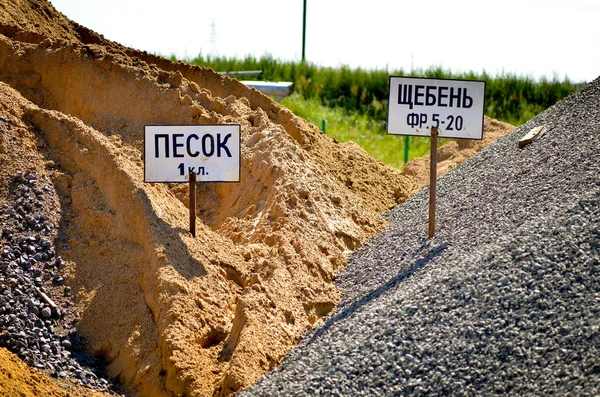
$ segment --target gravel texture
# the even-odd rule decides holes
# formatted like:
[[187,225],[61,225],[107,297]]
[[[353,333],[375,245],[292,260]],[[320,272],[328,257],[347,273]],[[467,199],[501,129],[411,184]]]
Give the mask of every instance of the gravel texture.
[[56,255],[54,242],[58,229],[58,224],[48,207],[56,200],[56,193],[51,187],[51,182],[31,171],[27,170],[16,175],[10,189],[10,204],[0,207],[0,347],[4,347],[16,354],[27,364],[56,378],[73,379],[93,390],[115,393],[121,390],[118,382],[107,377],[104,362],[89,355],[85,352],[85,343],[76,332],[77,319],[71,292],[62,275],[65,265],[61,257]]
[[[591,396],[600,394],[600,79],[596,80],[459,166],[438,181],[437,226],[435,238],[427,240],[427,188],[389,213],[390,228],[354,254],[344,272],[338,277],[337,284],[343,291],[342,303],[322,326],[309,333],[282,365],[240,396],[462,395],[562,395]],[[544,124],[549,128],[544,137],[520,150],[516,142],[533,127]]]

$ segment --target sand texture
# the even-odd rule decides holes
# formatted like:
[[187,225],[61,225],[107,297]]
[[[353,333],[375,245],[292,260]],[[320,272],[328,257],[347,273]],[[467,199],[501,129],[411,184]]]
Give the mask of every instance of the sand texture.
[[[79,315],[75,328],[85,339],[91,352],[108,360],[110,376],[119,378],[129,395],[156,396],[193,396],[230,395],[253,384],[261,375],[277,366],[304,333],[329,314],[340,299],[331,279],[346,265],[346,255],[386,227],[382,214],[415,193],[421,185],[415,161],[402,173],[377,161],[354,143],[341,144],[259,92],[210,69],[175,62],[118,45],[64,17],[44,0],[17,1],[1,0],[0,5],[0,115],[6,118],[0,133],[0,205],[7,203],[18,171],[33,170],[48,181],[57,198],[46,211],[60,226],[54,238],[59,253],[66,262],[64,274]],[[197,190],[197,238],[188,233],[188,184],[147,184],[143,182],[143,129],[150,124],[205,124],[241,124],[241,183],[200,183]]]

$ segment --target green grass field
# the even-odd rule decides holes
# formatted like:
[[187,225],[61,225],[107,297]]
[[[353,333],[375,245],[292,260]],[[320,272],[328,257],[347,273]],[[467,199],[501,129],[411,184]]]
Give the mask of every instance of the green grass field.
[[[375,120],[357,112],[348,112],[338,107],[334,108],[325,106],[315,99],[304,99],[300,94],[296,93],[282,100],[281,104],[287,107],[295,114],[323,129],[323,123],[325,119],[325,130],[326,134],[342,142],[352,141],[358,144],[377,159],[390,166],[401,169],[404,165],[405,136],[386,135],[385,123],[380,120]],[[429,138],[417,137],[409,137],[409,159],[427,154],[429,150]],[[447,140],[441,140],[440,145]]]

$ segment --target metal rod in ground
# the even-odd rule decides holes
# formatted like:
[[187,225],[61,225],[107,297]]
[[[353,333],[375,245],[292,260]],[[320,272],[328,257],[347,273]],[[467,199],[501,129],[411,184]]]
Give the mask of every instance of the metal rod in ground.
[[303,25],[302,36],[302,52],[301,59],[303,63],[305,61],[305,57],[306,37],[306,23],[307,9],[306,11],[307,5],[307,1],[305,0],[303,2],[303,22],[302,27]]
[[190,231],[193,237],[196,237],[196,174],[193,172],[189,172],[189,213],[190,227]]
[[404,155],[404,162],[405,166],[407,164],[409,159],[410,141],[410,136],[406,135],[408,136],[405,136]]
[[434,127],[431,130],[431,138],[430,161],[430,188],[429,211],[429,229],[428,233],[430,239],[435,235],[435,217],[436,195],[437,164],[437,143],[438,129]]

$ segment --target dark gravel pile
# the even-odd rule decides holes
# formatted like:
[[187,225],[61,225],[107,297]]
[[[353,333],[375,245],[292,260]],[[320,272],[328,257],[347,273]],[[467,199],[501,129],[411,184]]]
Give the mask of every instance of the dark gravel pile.
[[[115,392],[120,389],[117,383],[106,377],[104,362],[85,353],[85,345],[75,330],[76,321],[66,322],[65,310],[60,304],[69,305],[70,288],[64,285],[64,280],[61,274],[65,265],[61,257],[56,255],[53,239],[56,235],[58,226],[48,213],[48,206],[56,196],[50,182],[41,179],[31,171],[17,174],[10,190],[9,204],[0,208],[0,301],[0,347],[4,347],[16,354],[29,365],[58,378],[75,378],[81,384],[97,391]],[[58,290],[63,296],[55,296]]]
[[[323,326],[310,333],[279,367],[246,392],[243,396],[320,395],[344,396],[359,395],[558,395],[589,396],[600,395],[600,83],[599,78],[453,170],[438,181],[437,230],[435,238],[427,240],[427,189],[389,213],[390,228],[356,253],[336,282],[343,291],[343,302]],[[519,139],[535,126],[547,125],[548,134],[521,150],[516,146]]]

